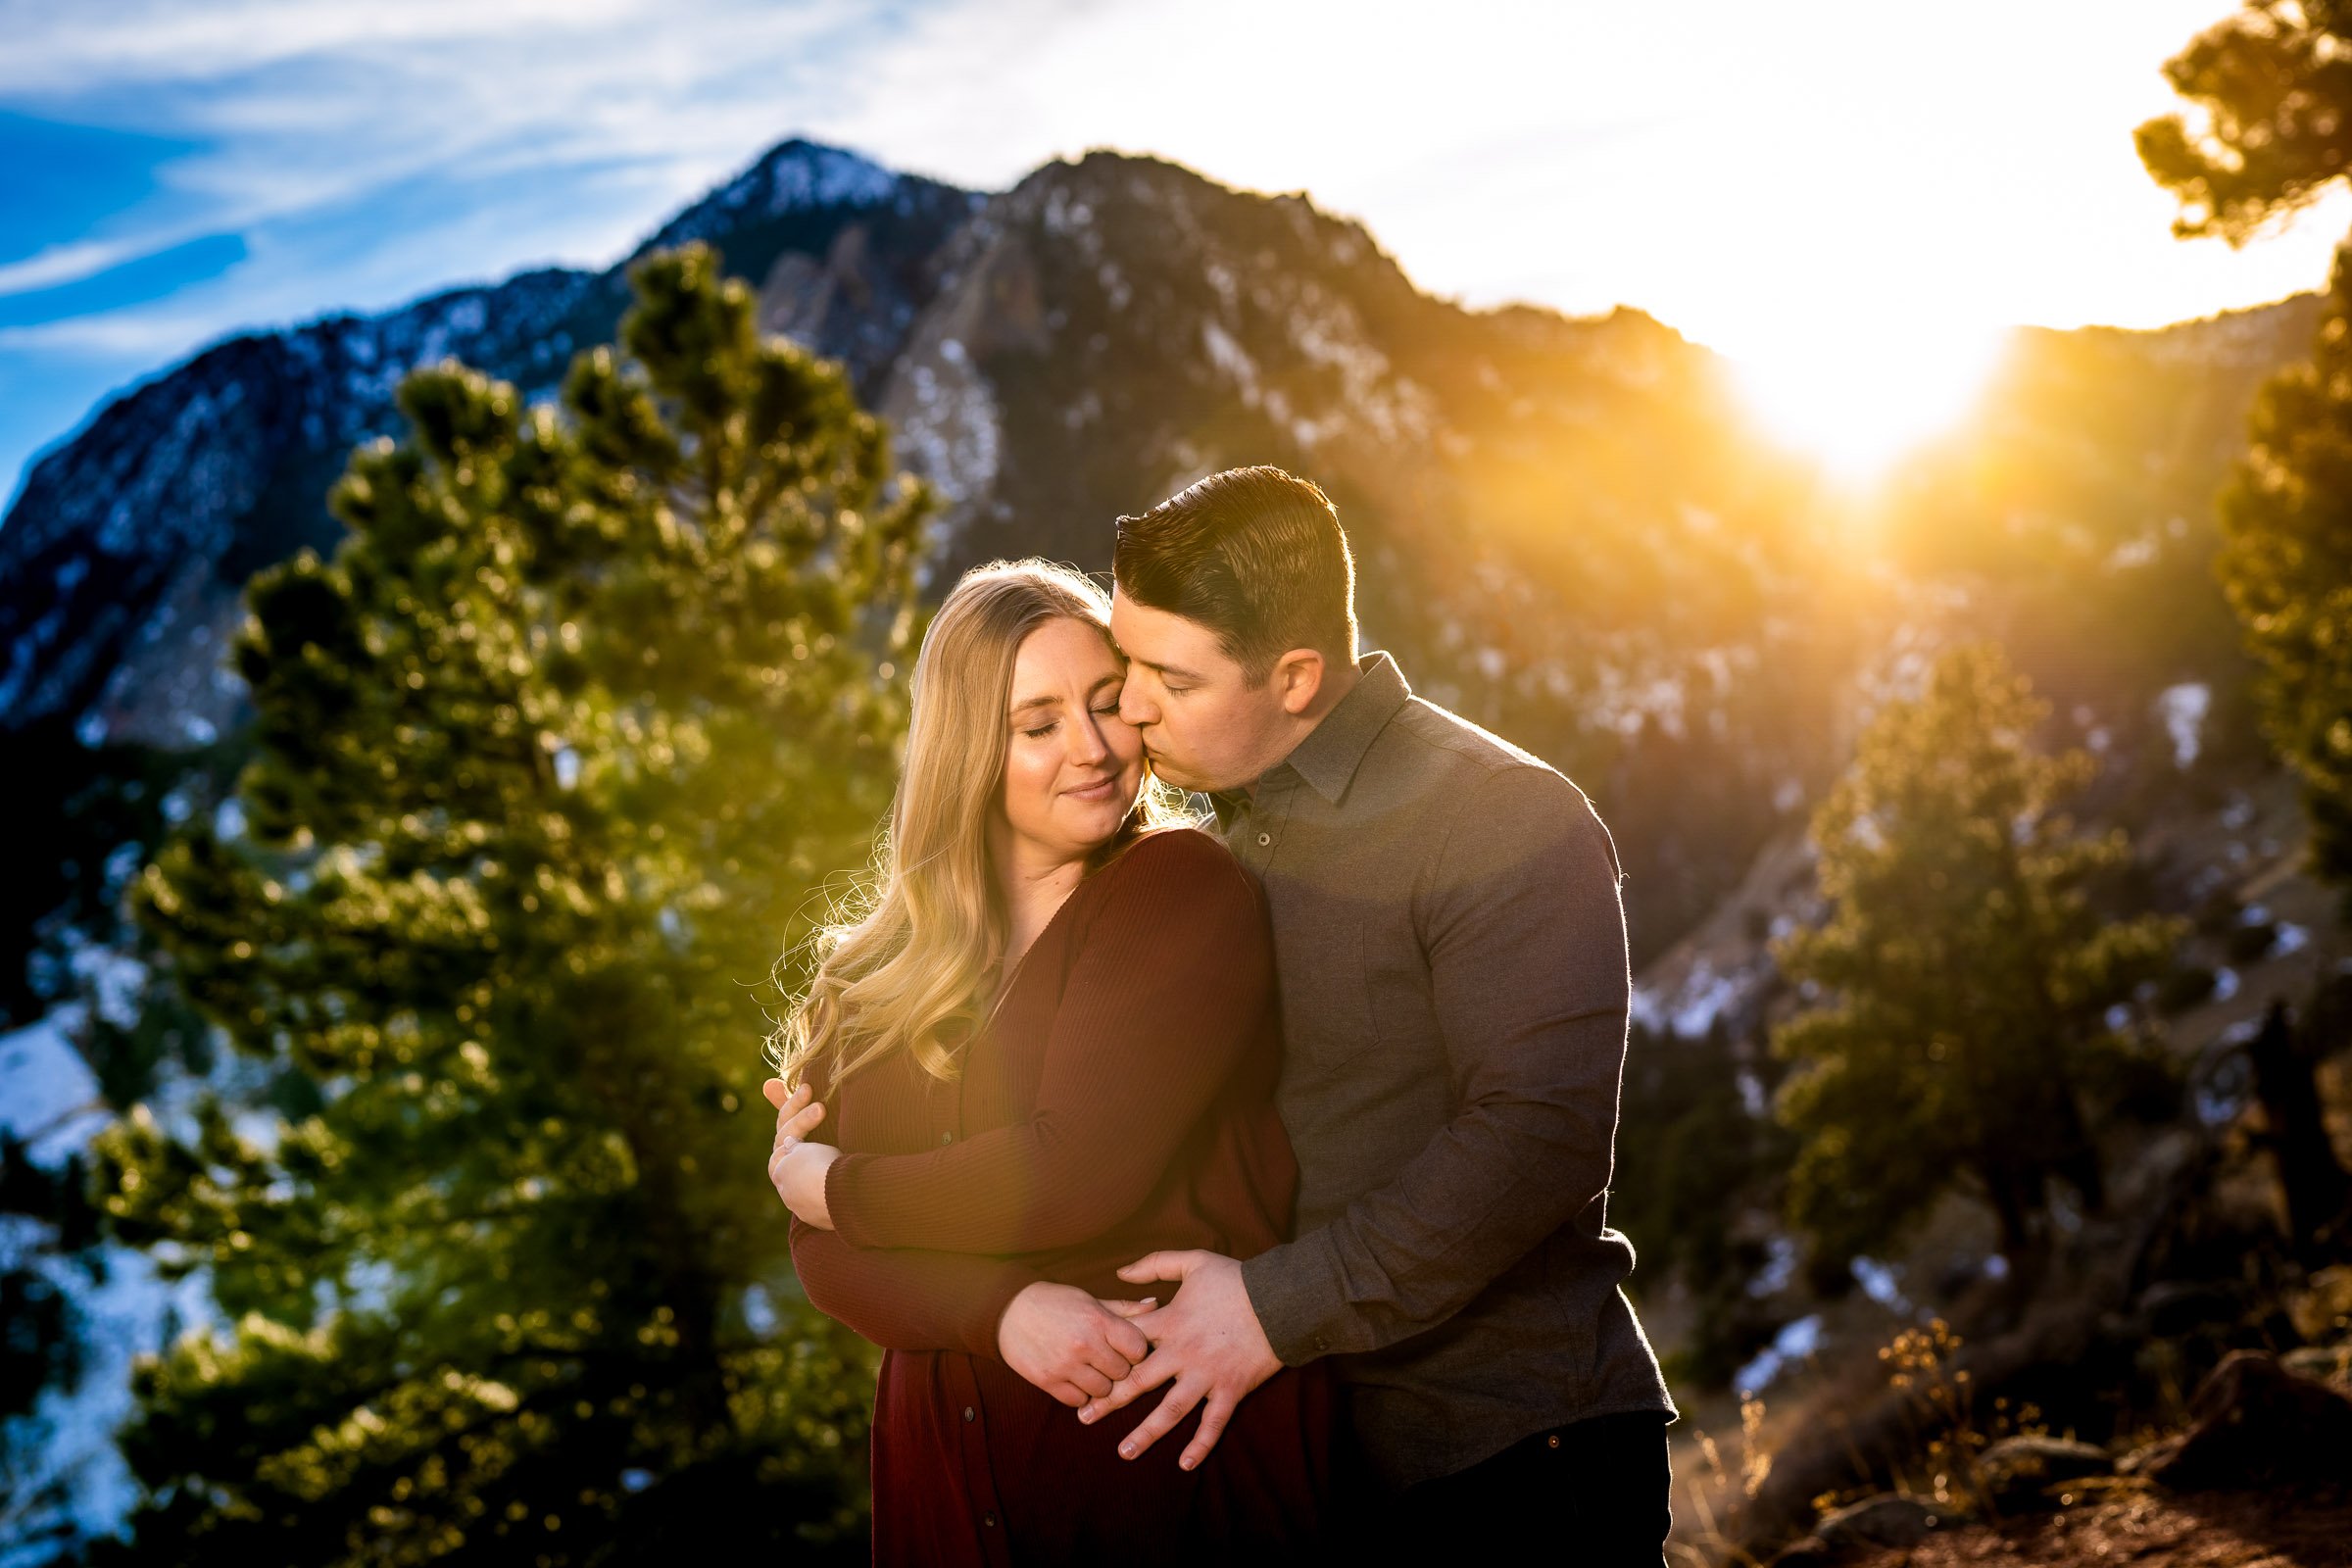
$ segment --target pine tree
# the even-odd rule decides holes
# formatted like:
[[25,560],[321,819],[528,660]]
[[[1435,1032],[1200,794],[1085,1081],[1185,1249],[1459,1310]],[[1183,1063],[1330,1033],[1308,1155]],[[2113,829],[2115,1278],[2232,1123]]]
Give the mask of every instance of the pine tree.
[[2004,1252],[2020,1258],[2038,1243],[2048,1179],[2069,1181],[2094,1210],[2103,1203],[2103,1183],[2082,1098],[2095,1054],[2125,1044],[2104,1022],[2106,1009],[2162,970],[2185,924],[2159,914],[2109,923],[2090,904],[2086,882],[2131,856],[2123,830],[2080,838],[2057,807],[2091,777],[2095,760],[2079,750],[2051,760],[2029,751],[2025,739],[2048,710],[1990,643],[1952,648],[1936,663],[1919,700],[1888,705],[1864,733],[1854,761],[1810,823],[1821,890],[1833,906],[1826,924],[1789,933],[1772,945],[1784,971],[1818,1000],[1773,1032],[1773,1050],[1793,1064],[1777,1097],[1778,1115],[1802,1142],[1790,1175],[1790,1217],[1838,1257],[1879,1248],[1957,1181],[1969,1181],[1996,1214]]
[[2311,827],[2313,869],[2340,887],[2347,914],[2352,914],[2352,249],[2339,247],[2331,270],[2328,307],[2308,363],[2288,368],[2264,386],[2251,418],[2251,451],[2237,463],[2219,502],[2225,543],[2214,567],[2257,662],[2256,698],[2267,741],[2297,777]]
[[834,366],[756,331],[753,296],[699,245],[640,262],[619,346],[580,354],[553,410],[452,362],[410,375],[398,400],[414,434],[356,451],[329,503],[350,531],[330,563],[309,553],[255,577],[235,656],[258,710],[259,751],[237,783],[247,832],[224,839],[202,814],[161,850],[135,894],[184,991],[234,1042],[305,1086],[307,1114],[258,1128],[207,1102],[184,1138],[136,1109],[100,1146],[108,1223],[179,1270],[203,1264],[233,1335],[188,1337],[136,1374],[140,1409],[123,1447],[150,1495],[133,1520],[138,1559],[193,1563],[631,1562],[688,1540],[766,1550],[814,1541],[856,1558],[871,1365],[862,1347],[792,1295],[783,1216],[764,1175],[763,1017],[750,991],[804,931],[821,878],[859,859],[887,801],[919,617],[912,583],[928,492],[889,476],[886,437]]
[[2172,228],[2177,237],[2220,236],[2234,248],[2242,246],[2274,219],[2309,206],[2352,167],[2352,4],[2344,0],[2248,0],[2238,13],[2209,27],[2164,65],[2165,75],[2179,93],[2199,108],[2197,124],[2177,114],[2149,120],[2134,131],[2135,146],[2150,175],[2177,196],[2182,208]]

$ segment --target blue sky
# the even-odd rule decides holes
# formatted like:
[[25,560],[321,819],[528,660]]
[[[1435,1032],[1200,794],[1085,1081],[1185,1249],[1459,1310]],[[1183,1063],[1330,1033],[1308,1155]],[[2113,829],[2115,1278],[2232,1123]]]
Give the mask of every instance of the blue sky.
[[1955,341],[2010,322],[2157,324],[2319,286],[2352,204],[2335,195],[2277,237],[2244,249],[2169,239],[2170,201],[2136,168],[2131,126],[2174,105],[2156,67],[2230,6],[2222,0],[1996,0],[1925,14],[1865,0],[1688,0],[1677,8],[1459,0],[1438,9],[1369,0],[1201,0],[1179,11],[1129,0],[0,0],[0,491],[13,499],[29,457],[78,426],[109,394],[234,331],[393,304],[545,262],[607,266],[669,214],[786,136],[803,132],[970,186],[1001,189],[1046,159],[1101,145],[1162,153],[1238,186],[1311,192],[1324,207],[1361,218],[1424,287],[1479,305],[1523,298],[1585,314],[1627,301],[1738,357],[1818,364],[1826,335],[1883,349],[1896,319],[1916,337],[1923,300]]

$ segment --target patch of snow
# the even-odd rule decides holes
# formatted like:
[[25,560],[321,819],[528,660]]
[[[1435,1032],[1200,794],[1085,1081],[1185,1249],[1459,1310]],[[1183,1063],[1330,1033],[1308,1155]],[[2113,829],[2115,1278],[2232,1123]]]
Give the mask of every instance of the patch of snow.
[[2217,971],[2212,996],[2215,1001],[2229,1001],[2236,995],[2240,987],[2240,979],[2234,969],[2225,966]]
[[74,1002],[56,1008],[30,1024],[0,1037],[0,1126],[27,1145],[27,1158],[45,1170],[59,1170],[114,1113],[101,1098],[98,1081],[68,1036],[81,1021],[82,1004]]
[[[159,1349],[187,1326],[219,1324],[203,1268],[166,1284],[147,1253],[104,1243],[75,1255],[56,1252],[54,1228],[28,1216],[5,1216],[0,1242],[8,1266],[37,1272],[67,1299],[84,1360],[78,1382],[44,1388],[30,1410],[0,1425],[0,1454],[6,1454],[11,1492],[0,1568],[24,1568],[54,1559],[56,1547],[101,1535],[117,1535],[137,1497],[137,1487],[116,1445],[117,1431],[132,1410],[131,1368],[134,1355]],[[97,1081],[69,1037],[86,1022],[81,1002],[63,1004],[29,1025],[0,1037],[0,1124],[27,1142],[26,1157],[45,1170],[60,1170],[115,1114],[100,1097]]]
[[1743,1110],[1753,1118],[1761,1119],[1767,1115],[1769,1108],[1768,1100],[1761,1081],[1751,1069],[1742,1066],[1735,1075],[1735,1082],[1740,1095]]
[[1750,1297],[1761,1298],[1777,1294],[1786,1288],[1792,1279],[1796,1265],[1798,1250],[1793,1239],[1784,1235],[1775,1235],[1768,1242],[1768,1261],[1746,1285],[1746,1292]]
[[1733,1387],[1744,1397],[1759,1392],[1773,1381],[1790,1362],[1804,1359],[1817,1351],[1822,1342],[1822,1317],[1818,1314],[1811,1314],[1784,1326],[1772,1344],[1735,1373]]
[[2273,950],[2273,956],[2281,956],[2301,951],[2310,944],[2310,934],[2308,928],[2291,922],[2279,922]]
[[1896,1313],[1908,1313],[1912,1306],[1899,1288],[1900,1266],[1882,1262],[1867,1256],[1858,1255],[1850,1261],[1850,1272],[1867,1297]]
[[2199,753],[2202,726],[2211,707],[2211,688],[2203,682],[2186,682],[2166,688],[2155,700],[2155,706],[2173,743],[2176,767],[2186,768],[2194,762]]
[[1709,959],[1702,956],[1694,961],[1689,973],[1671,998],[1663,998],[1652,988],[1636,985],[1630,1006],[1633,1018],[1654,1033],[1672,1033],[1690,1038],[1705,1035],[1717,1016],[1740,1002],[1747,988],[1739,975],[1717,975]]

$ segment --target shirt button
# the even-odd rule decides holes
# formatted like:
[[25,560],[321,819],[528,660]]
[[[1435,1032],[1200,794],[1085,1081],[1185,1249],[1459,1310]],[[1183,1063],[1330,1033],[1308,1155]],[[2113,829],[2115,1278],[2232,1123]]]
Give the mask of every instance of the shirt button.
[[954,1136],[953,1132],[943,1132],[940,1137],[940,1145],[945,1146],[952,1144]]
[[1547,1435],[1546,1444],[1549,1448],[1556,1449],[1561,1446],[1561,1440],[1558,1434]]
[[1328,1352],[1330,1348],[1327,1337],[1319,1335],[1313,1339],[1314,1348],[1320,1352]]
[[1271,844],[1271,835],[1262,832],[1257,835],[1256,843],[1261,847],[1265,847]]
[[983,1522],[984,1526],[992,1528],[995,1526],[996,1522],[993,1512],[984,1513]]
[[967,1424],[976,1421],[976,1412],[973,1406],[964,1406],[962,1413],[962,1418]]

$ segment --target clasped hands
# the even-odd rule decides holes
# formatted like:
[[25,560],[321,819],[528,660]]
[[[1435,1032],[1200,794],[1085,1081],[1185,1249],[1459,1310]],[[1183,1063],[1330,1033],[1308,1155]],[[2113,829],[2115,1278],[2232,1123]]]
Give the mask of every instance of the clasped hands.
[[[1281,1368],[1248,1297],[1238,1261],[1220,1254],[1199,1250],[1153,1252],[1116,1271],[1129,1284],[1176,1283],[1180,1289],[1167,1305],[1098,1298],[1076,1287],[1040,1281],[1025,1287],[1008,1305],[999,1325],[999,1350],[1007,1365],[1092,1424],[1164,1383],[1169,1387],[1156,1407],[1119,1443],[1122,1457],[1136,1458],[1200,1406],[1200,1428],[1178,1460],[1189,1471],[1203,1461],[1219,1441],[1241,1399]],[[770,1078],[761,1091],[778,1111],[777,1131],[768,1165],[770,1179],[788,1208],[808,1225],[833,1230],[824,1195],[825,1174],[840,1150],[807,1140],[825,1112],[807,1085],[788,1091],[781,1080]]]

